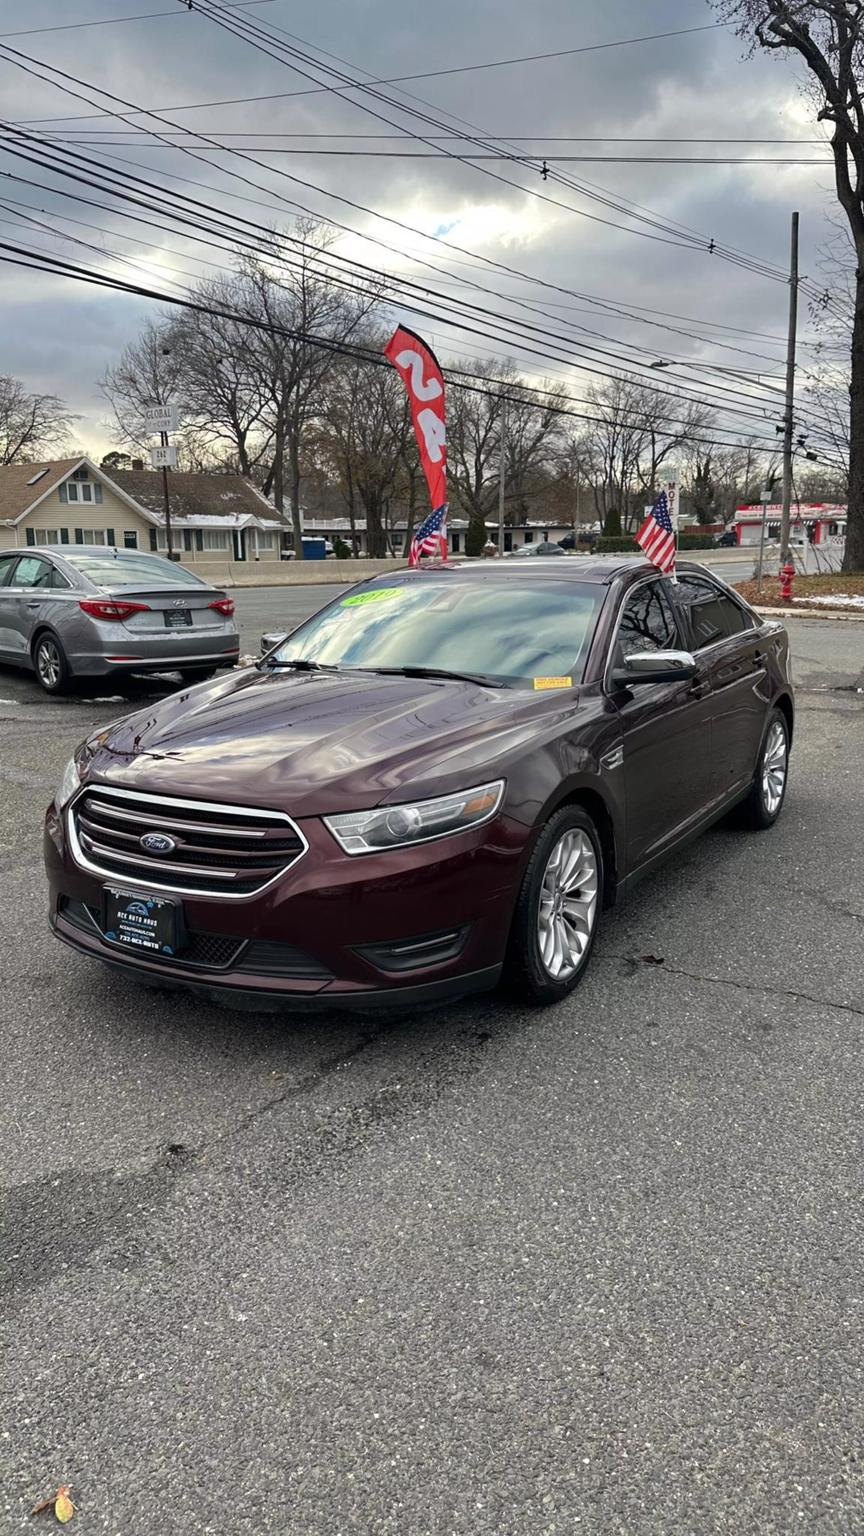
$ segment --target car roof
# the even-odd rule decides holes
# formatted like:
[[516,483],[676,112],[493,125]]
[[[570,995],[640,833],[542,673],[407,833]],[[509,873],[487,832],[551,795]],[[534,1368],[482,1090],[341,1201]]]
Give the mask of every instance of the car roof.
[[[657,569],[641,556],[599,556],[565,556],[559,559],[541,557],[531,561],[530,579],[570,580],[581,583],[608,584],[620,575],[651,572]],[[374,578],[381,580],[395,576],[421,579],[425,574],[445,571],[449,574],[483,580],[517,581],[526,579],[529,571],[524,562],[516,559],[476,559],[460,563],[452,562],[444,566],[428,566],[413,570],[405,570]]]

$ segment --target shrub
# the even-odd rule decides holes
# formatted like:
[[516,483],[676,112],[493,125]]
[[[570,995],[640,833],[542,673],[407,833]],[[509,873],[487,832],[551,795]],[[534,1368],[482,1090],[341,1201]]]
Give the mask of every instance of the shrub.
[[336,536],[333,542],[334,556],[341,560],[346,560],[350,558],[352,552],[350,547],[341,537]]
[[603,525],[603,537],[621,538],[623,535],[620,512],[616,507],[607,512]]
[[[608,537],[603,535],[596,542],[593,549],[598,553],[638,553],[639,549],[634,536]],[[678,541],[679,553],[692,550],[713,548],[715,541],[711,535],[694,535],[680,534]]]

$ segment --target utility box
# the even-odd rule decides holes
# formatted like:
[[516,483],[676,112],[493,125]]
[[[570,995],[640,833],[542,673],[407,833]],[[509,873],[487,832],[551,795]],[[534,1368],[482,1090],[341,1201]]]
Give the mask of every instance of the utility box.
[[322,537],[303,537],[302,541],[303,559],[308,561],[313,560],[324,560],[326,557],[326,540]]

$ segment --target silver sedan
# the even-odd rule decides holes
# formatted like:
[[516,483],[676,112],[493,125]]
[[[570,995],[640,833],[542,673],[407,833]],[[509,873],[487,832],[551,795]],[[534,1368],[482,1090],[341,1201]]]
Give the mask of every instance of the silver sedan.
[[100,546],[62,545],[0,552],[0,661],[33,670],[45,691],[60,694],[77,675],[95,677],[132,672],[179,671],[187,682],[204,680],[218,668],[234,666],[239,655],[239,639],[233,617],[234,600],[182,566],[155,555]]

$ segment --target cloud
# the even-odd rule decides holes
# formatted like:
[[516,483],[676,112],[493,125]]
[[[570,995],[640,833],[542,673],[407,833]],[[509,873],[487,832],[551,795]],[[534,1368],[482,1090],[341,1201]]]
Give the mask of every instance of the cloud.
[[[791,207],[802,210],[802,270],[814,272],[831,207],[829,168],[582,163],[574,155],[784,154],[782,146],[719,145],[717,139],[818,138],[791,61],[742,56],[741,42],[723,28],[594,52],[404,83],[400,100],[414,111],[545,157],[571,184],[564,186],[531,167],[485,160],[393,158],[380,152],[425,147],[400,137],[386,117],[427,136],[440,130],[381,102],[366,102],[374,117],[343,91],[177,110],[186,103],[312,90],[305,65],[301,74],[180,8],[162,19],[11,39],[14,48],[205,133],[259,135],[245,141],[260,164],[148,145],[144,134],[108,146],[109,118],[79,119],[106,99],[95,94],[95,107],[1,62],[4,105],[8,117],[33,119],[73,114],[74,121],[49,125],[80,140],[79,154],[121,156],[137,165],[118,168],[217,203],[228,229],[241,216],[289,226],[298,204],[331,217],[356,233],[343,233],[336,249],[374,265],[408,273],[443,296],[458,294],[569,339],[537,338],[535,358],[491,317],[478,338],[442,318],[426,322],[448,356],[508,351],[535,373],[567,373],[572,348],[591,341],[571,328],[582,324],[630,356],[682,356],[736,365],[711,323],[782,336],[787,289],[707,254],[665,242],[684,228],[783,268]],[[380,78],[582,46],[710,23],[710,8],[663,0],[612,0],[577,16],[570,0],[547,0],[540,29],[537,11],[514,0],[439,0],[434,8],[403,0],[274,0],[246,13]],[[4,365],[33,387],[65,396],[85,418],[81,431],[96,452],[106,446],[96,380],[151,310],[144,301],[82,288],[66,280],[0,267]],[[69,192],[111,203],[87,186],[66,183],[0,150],[0,237],[163,285],[228,258],[184,238],[69,199]],[[583,295],[697,317],[716,344],[591,309]],[[260,153],[265,134],[395,135],[305,141],[311,147],[379,150],[376,157]],[[32,0],[26,27],[48,27],[69,19],[64,0]],[[605,205],[604,198],[638,205],[657,222],[654,229]],[[706,144],[627,144],[615,140],[695,137]],[[781,354],[773,341],[737,338],[769,359]],[[107,15],[123,14],[124,0],[98,0]],[[42,217],[51,231],[22,224],[22,216]],[[110,247],[138,267],[112,265]],[[492,291],[483,296],[458,281],[468,279]],[[475,252],[511,271],[476,264]],[[70,245],[61,231],[98,248]],[[522,272],[551,287],[525,286]]]

